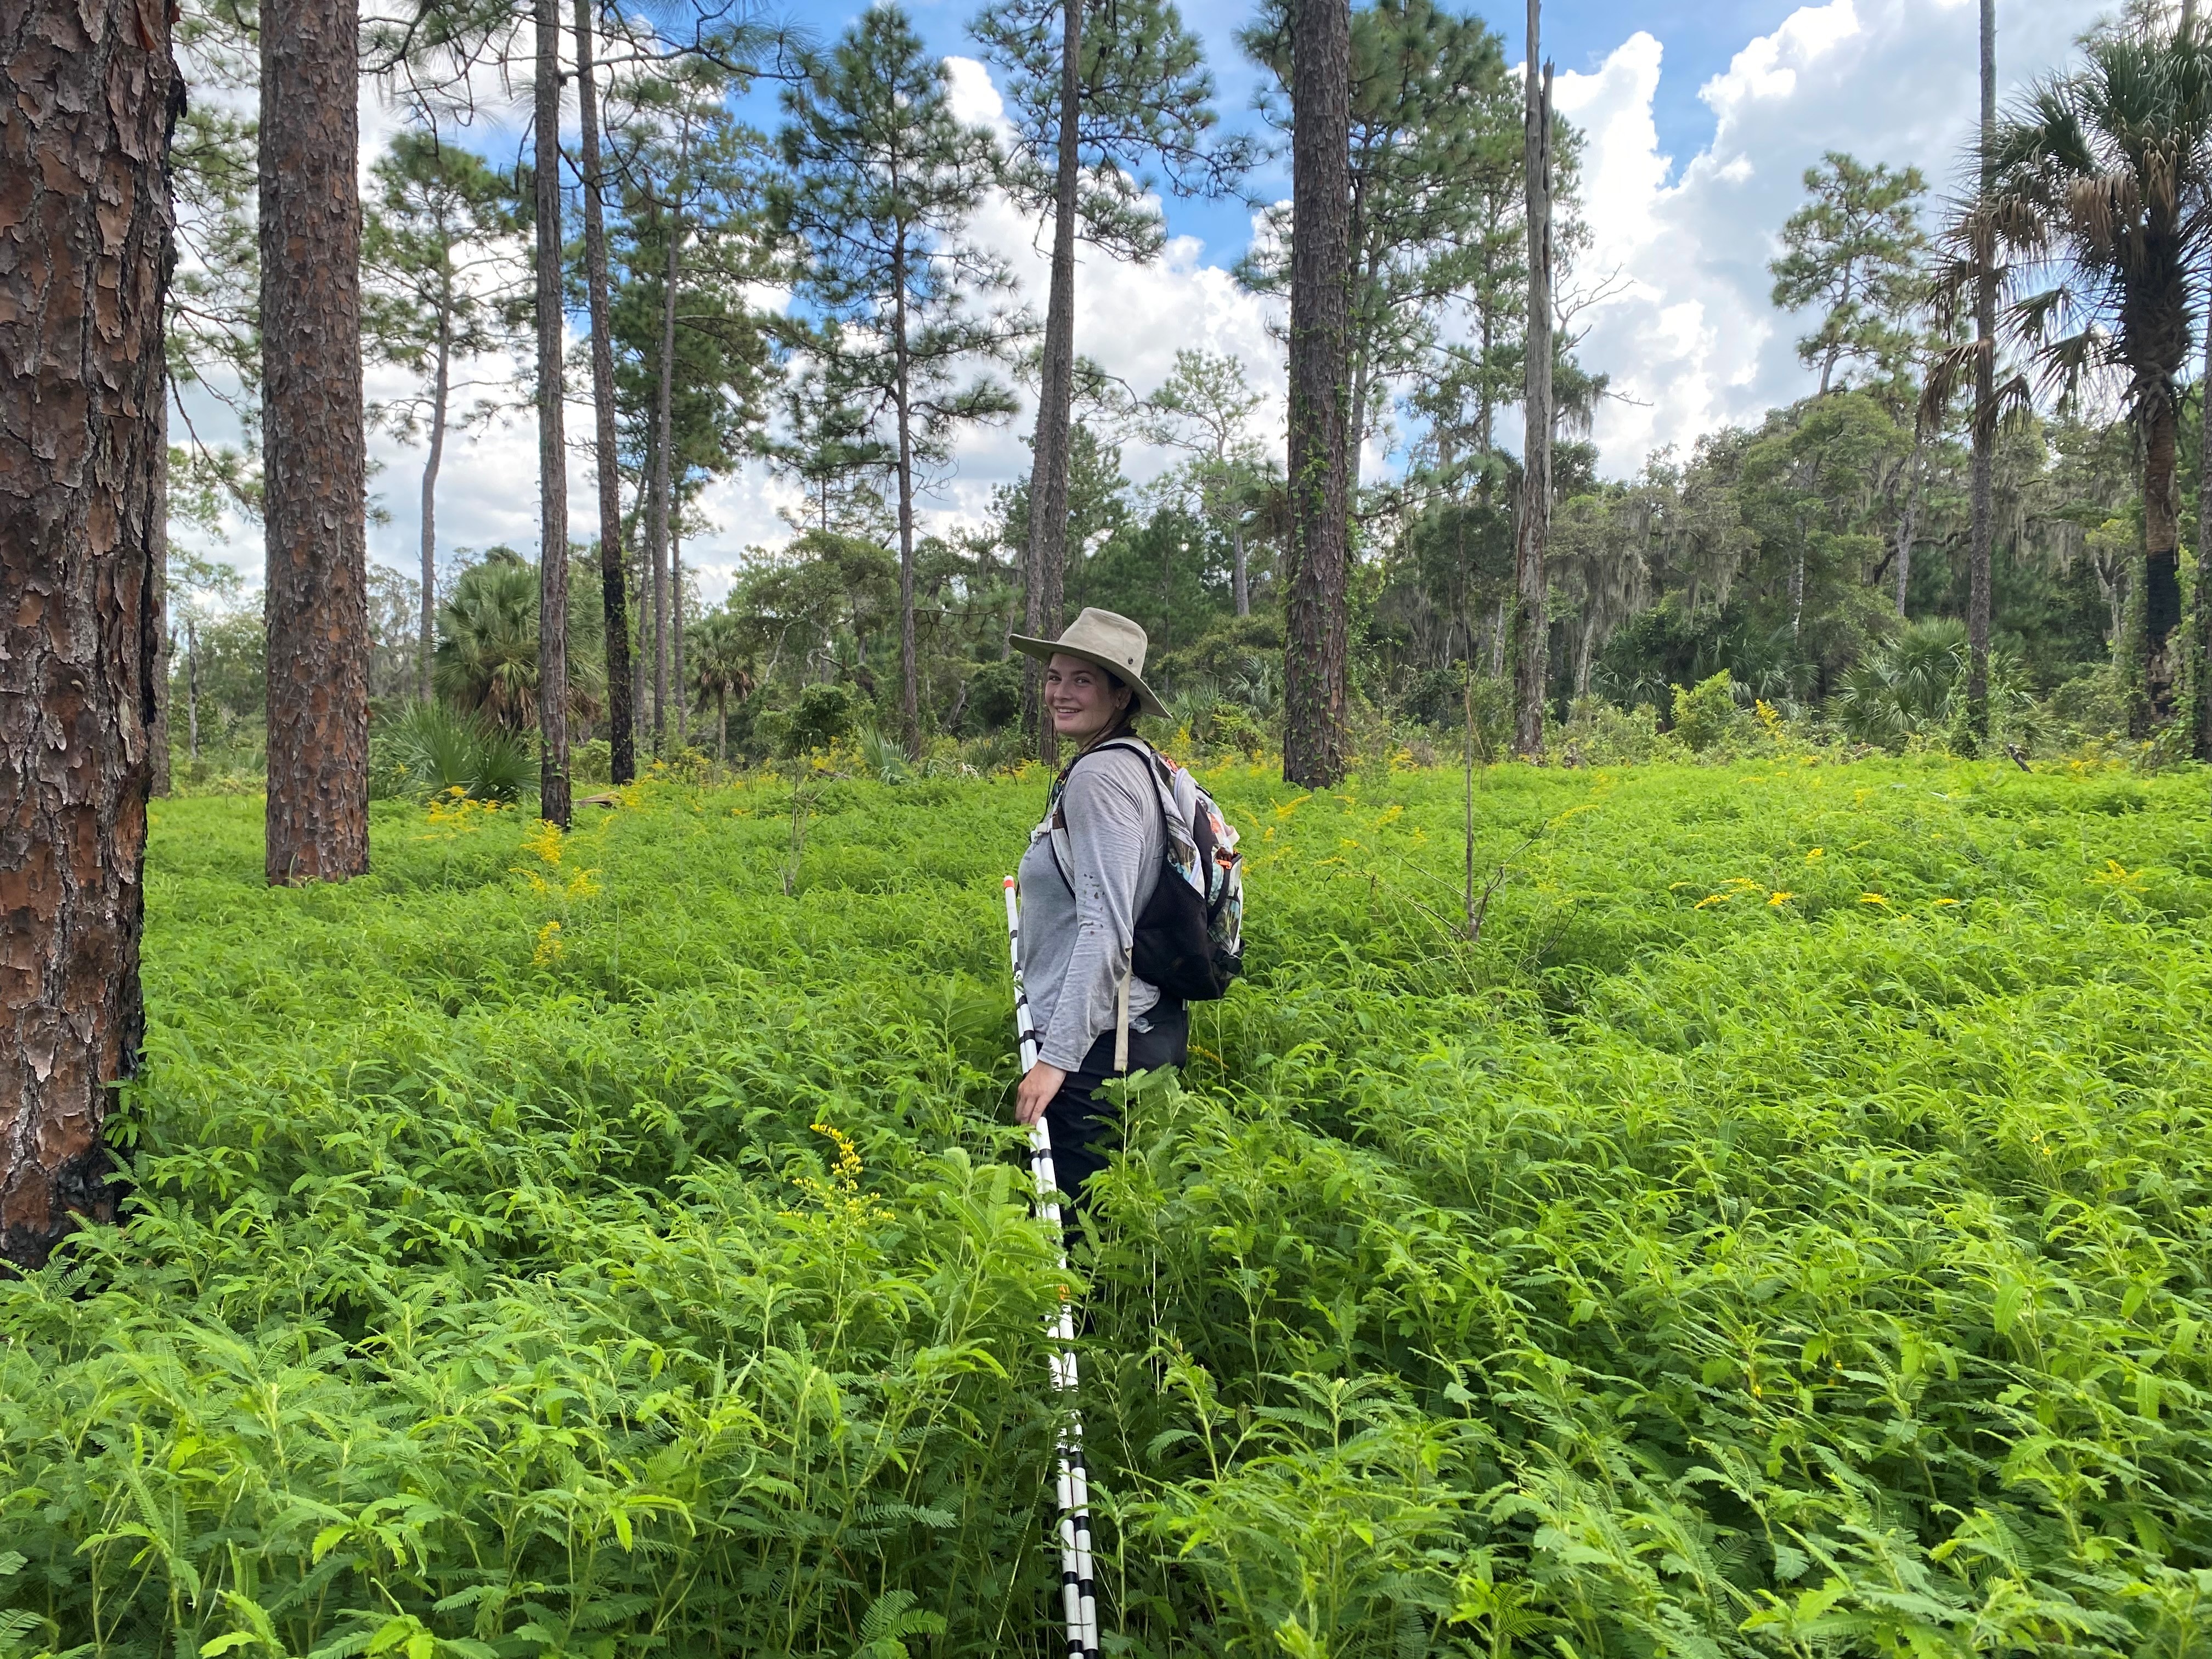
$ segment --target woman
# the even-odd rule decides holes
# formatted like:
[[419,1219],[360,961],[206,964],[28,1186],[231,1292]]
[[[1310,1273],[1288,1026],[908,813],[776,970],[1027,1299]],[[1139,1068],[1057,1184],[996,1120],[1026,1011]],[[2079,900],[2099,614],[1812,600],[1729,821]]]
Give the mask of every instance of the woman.
[[[1086,1183],[1105,1162],[1104,1142],[1118,1127],[1110,1106],[1095,1098],[1100,1083],[1120,1072],[1182,1066],[1188,1059],[1188,1015],[1186,1006],[1130,973],[1133,928],[1164,866],[1165,826],[1150,756],[1133,736],[1135,717],[1165,711],[1141,678],[1148,640],[1141,627],[1115,613],[1087,608],[1056,641],[1016,635],[1012,647],[1045,660],[1042,701],[1059,737],[1078,750],[1054,786],[1050,805],[1019,866],[1022,971],[1039,1040],[1039,1058],[1018,1085],[1015,1116],[1026,1127],[1042,1117],[1049,1127],[1057,1181],[1079,1209],[1086,1207]],[[1116,1066],[1116,1048],[1126,1017],[1126,1068]],[[1067,868],[1051,832],[1064,827]]]

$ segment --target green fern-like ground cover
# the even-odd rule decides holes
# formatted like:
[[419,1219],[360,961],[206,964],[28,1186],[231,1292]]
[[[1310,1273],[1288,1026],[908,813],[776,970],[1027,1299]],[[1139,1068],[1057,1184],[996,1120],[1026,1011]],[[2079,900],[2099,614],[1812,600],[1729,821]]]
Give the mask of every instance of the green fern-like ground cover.
[[[1184,1086],[1138,1084],[1085,1275],[1085,1397],[1109,1629],[1130,1654],[1698,1656],[2212,1652],[2212,830],[2203,772],[2138,778],[1909,762],[1490,773],[1476,787],[1476,886],[1493,885],[1479,942],[1462,940],[1460,778],[1380,769],[1311,797],[1243,767],[1208,776],[1247,836],[1250,978],[1197,1017]],[[1040,1323],[1060,1281],[1004,1122],[1014,1071],[998,887],[1042,801],[1026,781],[819,785],[794,868],[788,785],[650,786],[556,842],[514,813],[379,805],[371,876],[342,889],[266,890],[257,800],[157,804],[148,894],[149,1066],[118,1121],[134,1190],[123,1228],[81,1236],[52,1270],[0,1287],[0,1654],[940,1655],[1057,1653],[1044,1500],[1054,1424]]]

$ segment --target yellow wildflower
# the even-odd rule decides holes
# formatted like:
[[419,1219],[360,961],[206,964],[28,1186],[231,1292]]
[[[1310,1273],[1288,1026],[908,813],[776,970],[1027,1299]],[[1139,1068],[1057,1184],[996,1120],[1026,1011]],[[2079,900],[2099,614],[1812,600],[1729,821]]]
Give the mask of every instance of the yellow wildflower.
[[2130,872],[2118,860],[2108,857],[2105,871],[2088,875],[2084,879],[2090,884],[2118,888],[2130,892],[2139,893],[2142,891],[2142,880],[2144,872],[2141,867]]
[[558,825],[549,820],[541,820],[537,830],[524,837],[520,844],[523,850],[535,854],[548,866],[558,866],[562,861],[562,832]]
[[1728,902],[1732,896],[1720,893],[1713,893],[1707,896],[1692,908],[1700,910],[1710,906]]
[[533,966],[546,966],[559,958],[562,952],[562,945],[560,937],[562,924],[557,919],[548,921],[536,934]]
[[1881,905],[1885,906],[1889,902],[1885,896],[1875,893],[1862,893],[1860,902],[1863,904]]
[[1818,860],[1824,857],[1824,848],[1815,847],[1808,851],[1806,855],[1806,861],[1809,863]]
[[1797,896],[1794,892],[1785,890],[1777,890],[1770,895],[1767,902],[1770,907],[1778,907]]

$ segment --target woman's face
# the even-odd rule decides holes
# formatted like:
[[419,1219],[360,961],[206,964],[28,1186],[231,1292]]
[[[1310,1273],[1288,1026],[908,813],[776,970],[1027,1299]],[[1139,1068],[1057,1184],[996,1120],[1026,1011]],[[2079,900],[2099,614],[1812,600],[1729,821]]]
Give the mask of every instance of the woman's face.
[[1064,653],[1055,653],[1048,661],[1044,672],[1043,699],[1059,735],[1080,745],[1087,744],[1117,726],[1133,694],[1125,686],[1116,690],[1106,672],[1088,662]]

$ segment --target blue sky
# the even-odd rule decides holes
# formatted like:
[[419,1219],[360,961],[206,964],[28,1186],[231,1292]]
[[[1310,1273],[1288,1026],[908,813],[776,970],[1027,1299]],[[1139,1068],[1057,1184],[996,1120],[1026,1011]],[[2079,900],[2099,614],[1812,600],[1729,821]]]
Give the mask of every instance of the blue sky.
[[[1637,4],[1556,2],[1545,6],[1542,50],[1561,72],[1595,73],[1632,32],[1642,29],[1663,42],[1667,68],[1651,101],[1661,153],[1681,158],[1694,155],[1712,139],[1716,113],[1698,94],[1707,81],[1723,71],[1747,41],[1771,31],[1799,8],[1787,0],[1656,0]],[[1255,11],[1244,0],[1188,0],[1182,8],[1185,22],[1200,35],[1221,94],[1218,103],[1224,123],[1256,129],[1251,106],[1260,72],[1237,48],[1234,35]],[[1170,230],[1201,238],[1209,258],[1234,259],[1248,240],[1248,215],[1237,203],[1171,200],[1166,208]],[[975,0],[908,0],[908,9],[932,49],[949,56],[979,56],[967,26],[981,6]],[[1524,58],[1525,10],[1522,6],[1487,1],[1464,8],[1485,18],[1504,39],[1508,62],[1517,65]],[[866,8],[847,0],[805,7],[804,24],[826,42]],[[1255,191],[1287,195],[1288,173],[1280,165],[1254,177]],[[755,120],[768,121],[771,100],[762,98]]]

